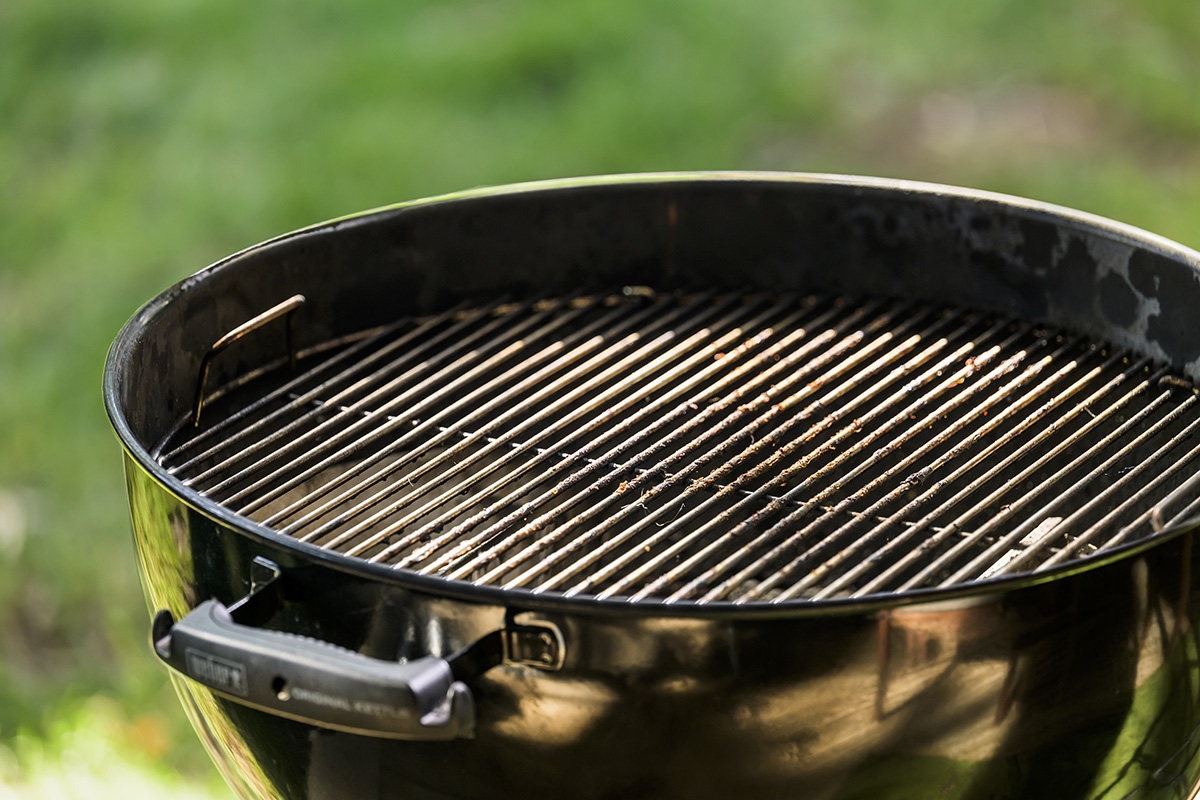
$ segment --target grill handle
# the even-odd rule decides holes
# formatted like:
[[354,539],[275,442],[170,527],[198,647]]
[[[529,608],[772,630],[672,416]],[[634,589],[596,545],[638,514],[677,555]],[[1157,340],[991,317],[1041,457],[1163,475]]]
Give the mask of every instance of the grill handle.
[[176,623],[169,611],[159,611],[154,620],[151,639],[157,655],[174,670],[237,702],[314,725],[372,736],[402,739],[443,740],[472,736],[475,703],[468,687],[454,679],[450,664],[443,658],[423,657],[402,663],[379,660],[312,638],[237,624],[224,604],[208,599]]

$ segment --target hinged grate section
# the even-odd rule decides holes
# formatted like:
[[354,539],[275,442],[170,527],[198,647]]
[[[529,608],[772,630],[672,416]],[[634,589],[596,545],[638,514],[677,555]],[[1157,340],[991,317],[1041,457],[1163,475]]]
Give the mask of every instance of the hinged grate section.
[[[169,471],[205,497],[302,541],[396,568],[483,584],[588,596],[704,602],[783,601],[891,593],[1039,570],[1152,534],[1151,508],[1198,471],[1197,398],[1190,384],[1128,351],[1029,323],[896,301],[806,296],[662,295],[642,286],[611,294],[459,308],[429,318],[409,319],[310,352],[296,373],[280,370],[225,391],[196,430],[184,424],[159,459]],[[1172,522],[1200,514],[1200,501],[1190,496],[1172,504]]]

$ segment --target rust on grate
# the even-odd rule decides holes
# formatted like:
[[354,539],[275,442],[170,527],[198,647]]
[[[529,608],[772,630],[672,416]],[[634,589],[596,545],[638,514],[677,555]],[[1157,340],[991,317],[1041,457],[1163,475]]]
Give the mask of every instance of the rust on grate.
[[[200,429],[181,424],[158,458],[167,471],[207,498],[300,541],[399,569],[474,583],[567,595],[692,602],[772,602],[886,594],[1042,570],[1153,534],[1152,509],[1198,471],[1197,396],[1190,384],[1134,353],[1064,331],[979,313],[871,298],[656,292],[645,287],[627,287],[609,294],[461,306],[432,317],[404,320],[302,352],[299,371],[277,370],[214,392]],[[1197,515],[1200,499],[1175,496],[1169,524]]]

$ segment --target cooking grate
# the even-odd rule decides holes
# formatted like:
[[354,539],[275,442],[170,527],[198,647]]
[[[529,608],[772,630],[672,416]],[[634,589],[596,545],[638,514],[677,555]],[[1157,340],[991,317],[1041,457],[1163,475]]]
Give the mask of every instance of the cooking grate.
[[[587,596],[745,602],[875,595],[1040,570],[1152,534],[1151,509],[1196,472],[1197,397],[1190,384],[1128,351],[1030,323],[892,300],[778,295],[660,294],[643,286],[608,294],[462,307],[428,318],[407,319],[302,353],[298,372],[277,370],[216,392],[197,429],[188,420],[160,450],[159,463],[199,494],[303,542],[405,570],[490,585]],[[1172,499],[1173,522],[1200,513],[1200,499]]]

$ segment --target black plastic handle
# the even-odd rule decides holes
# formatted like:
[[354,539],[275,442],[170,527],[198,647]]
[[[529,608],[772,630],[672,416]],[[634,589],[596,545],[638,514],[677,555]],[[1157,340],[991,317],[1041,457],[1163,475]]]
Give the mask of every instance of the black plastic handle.
[[376,659],[315,639],[237,624],[223,604],[209,599],[176,623],[168,611],[160,611],[154,621],[152,637],[155,651],[164,662],[182,674],[235,701],[310,724],[373,736],[406,739],[441,740],[471,736],[474,723],[474,702],[466,685],[454,680],[449,663],[443,658],[425,657],[401,663]]

